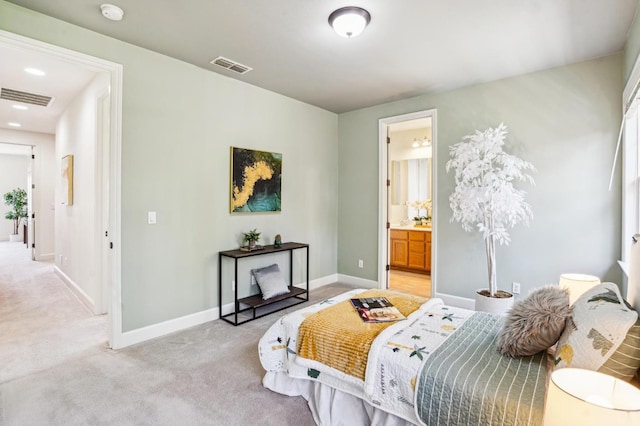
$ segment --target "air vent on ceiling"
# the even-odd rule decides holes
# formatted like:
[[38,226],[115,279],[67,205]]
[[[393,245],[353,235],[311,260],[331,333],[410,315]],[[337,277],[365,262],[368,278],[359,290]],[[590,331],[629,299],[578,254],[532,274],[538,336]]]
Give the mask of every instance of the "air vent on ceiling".
[[217,65],[229,70],[242,74],[244,74],[252,70],[252,68],[229,59],[221,56],[220,56],[209,62],[212,64]]
[[0,99],[2,99],[19,102],[42,106],[48,106],[52,98],[53,97],[41,95],[5,88],[1,88],[0,95]]

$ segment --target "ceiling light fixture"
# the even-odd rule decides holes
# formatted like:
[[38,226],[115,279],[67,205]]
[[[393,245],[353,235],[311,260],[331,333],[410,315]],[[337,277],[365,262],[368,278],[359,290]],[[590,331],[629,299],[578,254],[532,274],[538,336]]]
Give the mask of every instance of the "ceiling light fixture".
[[340,36],[348,38],[354,37],[360,34],[366,27],[369,23],[371,19],[370,13],[361,7],[348,6],[336,10],[329,15],[328,22]]
[[28,107],[23,105],[13,104],[15,105],[12,105],[13,108],[19,110],[28,110]]
[[36,68],[28,67],[29,68],[25,68],[24,71],[32,75],[37,76],[45,76],[46,74],[45,72],[41,70]]
[[16,122],[9,122],[8,125],[12,127],[21,127],[21,124]]
[[108,19],[115,21],[121,21],[124,15],[124,11],[117,6],[110,4],[102,4],[100,7],[103,16]]

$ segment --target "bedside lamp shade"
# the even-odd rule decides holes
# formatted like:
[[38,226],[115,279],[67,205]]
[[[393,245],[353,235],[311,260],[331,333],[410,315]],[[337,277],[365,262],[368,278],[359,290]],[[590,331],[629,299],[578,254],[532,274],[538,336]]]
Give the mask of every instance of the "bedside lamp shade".
[[591,288],[599,284],[600,284],[600,279],[596,276],[581,274],[569,273],[571,274],[563,274],[560,276],[559,285],[562,288],[566,288],[569,290],[570,304],[571,305],[584,293]]
[[615,426],[640,425],[640,390],[632,385],[616,378],[595,371],[573,368],[564,368],[554,371],[551,375],[546,400],[543,426],[568,425],[608,425]]

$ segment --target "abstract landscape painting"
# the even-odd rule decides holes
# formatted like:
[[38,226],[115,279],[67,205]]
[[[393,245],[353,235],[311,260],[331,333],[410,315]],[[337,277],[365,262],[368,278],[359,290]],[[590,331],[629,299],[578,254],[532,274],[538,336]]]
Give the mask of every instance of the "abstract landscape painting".
[[241,148],[231,147],[231,201],[230,212],[281,212],[281,190],[282,154]]

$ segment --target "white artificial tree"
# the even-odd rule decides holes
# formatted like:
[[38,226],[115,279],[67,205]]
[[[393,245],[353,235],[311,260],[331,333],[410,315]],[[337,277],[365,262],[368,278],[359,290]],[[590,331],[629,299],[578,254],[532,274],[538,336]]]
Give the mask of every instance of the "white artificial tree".
[[508,230],[521,222],[528,224],[533,215],[531,207],[525,200],[525,192],[514,187],[515,181],[527,181],[534,185],[533,177],[525,172],[536,170],[532,164],[513,155],[505,153],[503,149],[507,127],[502,123],[496,128],[490,128],[464,137],[462,141],[450,147],[450,159],[446,165],[446,171],[455,170],[455,188],[449,199],[453,214],[451,221],[459,222],[466,232],[478,231],[482,233],[485,242],[488,270],[490,296],[495,297],[498,292],[497,288],[495,242],[508,245],[510,241]]

